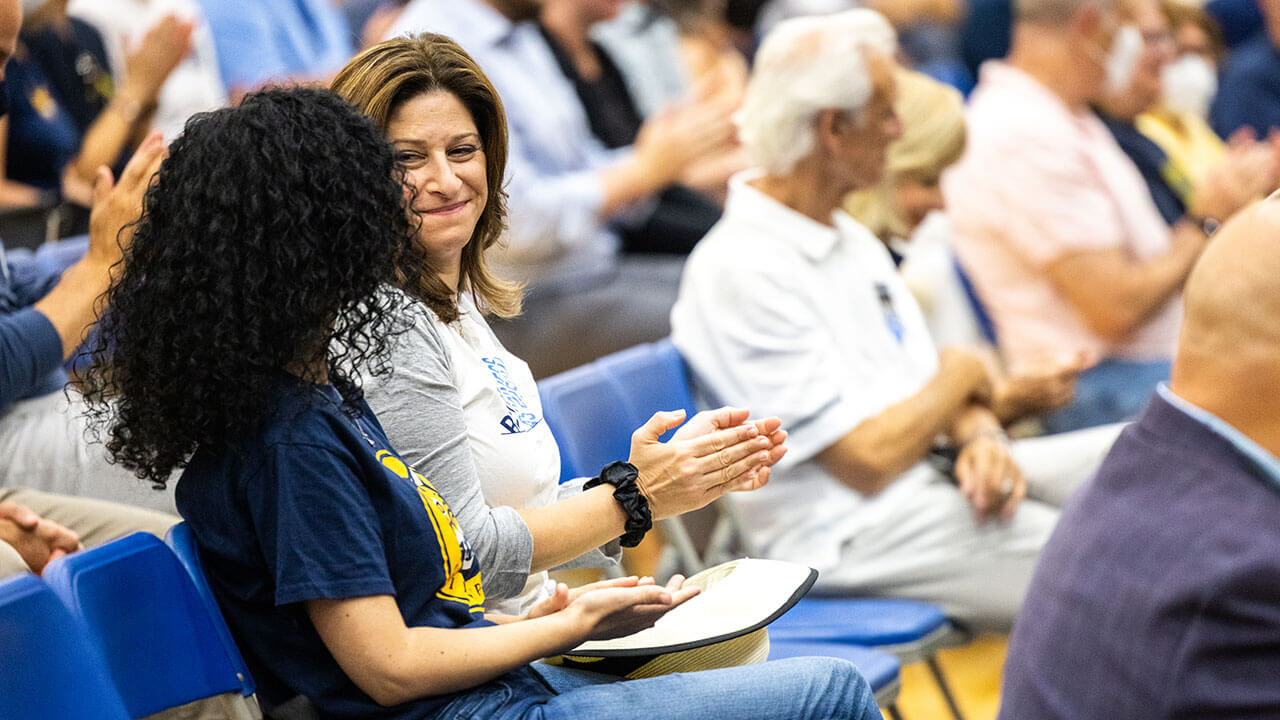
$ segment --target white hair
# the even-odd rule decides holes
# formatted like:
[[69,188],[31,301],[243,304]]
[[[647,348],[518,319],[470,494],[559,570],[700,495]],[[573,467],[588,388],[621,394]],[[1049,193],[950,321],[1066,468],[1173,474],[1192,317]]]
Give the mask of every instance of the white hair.
[[835,108],[857,114],[870,100],[872,88],[867,51],[891,57],[897,52],[897,36],[888,21],[876,11],[860,8],[830,15],[801,17],[782,21],[766,36],[758,52],[742,106],[736,118],[741,141],[753,160],[772,175],[787,175],[799,161],[811,153],[816,143],[815,119],[823,110]]

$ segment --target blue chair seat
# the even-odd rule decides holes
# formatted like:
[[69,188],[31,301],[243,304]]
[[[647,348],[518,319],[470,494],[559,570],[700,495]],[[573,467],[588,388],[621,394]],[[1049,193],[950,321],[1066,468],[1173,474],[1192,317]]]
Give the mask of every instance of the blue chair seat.
[[834,642],[874,647],[890,647],[915,643],[940,631],[950,630],[948,620],[940,608],[934,605],[904,600],[865,598],[804,598],[770,626],[770,636],[785,640]]
[[833,643],[775,640],[771,624],[769,661],[797,657],[832,657],[846,660],[853,664],[867,681],[876,697],[878,704],[886,706],[893,704],[900,688],[900,674],[901,664],[896,656],[869,648]]

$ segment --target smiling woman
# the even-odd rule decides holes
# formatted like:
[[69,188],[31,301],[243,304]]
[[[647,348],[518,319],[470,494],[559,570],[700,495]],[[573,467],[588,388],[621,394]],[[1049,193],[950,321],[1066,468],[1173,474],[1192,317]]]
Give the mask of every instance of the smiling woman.
[[784,450],[777,419],[746,425],[747,411],[728,408],[694,417],[669,444],[656,441],[662,433],[686,420],[683,412],[659,413],[636,433],[629,459],[636,466],[630,479],[645,497],[643,507],[623,504],[609,484],[582,491],[582,482],[559,485],[559,450],[543,417],[536,385],[526,362],[503,347],[490,329],[484,316],[516,307],[516,289],[492,279],[484,265],[483,249],[493,244],[506,212],[497,179],[503,177],[507,147],[503,111],[496,94],[473,60],[447,37],[426,34],[387,41],[358,56],[336,77],[333,88],[364,110],[387,135],[404,167],[418,227],[416,240],[429,257],[432,278],[405,278],[405,291],[431,308],[393,350],[393,375],[369,381],[369,399],[393,441],[415,467],[447,453],[473,461],[477,474],[437,479],[437,486],[456,512],[486,569],[484,585],[491,609],[521,613],[555,590],[544,571],[565,562],[600,565],[617,552],[617,538],[654,520],[701,507],[728,490],[757,488]]
[[416,236],[442,280],[454,293],[458,290],[461,273],[461,257],[486,206],[488,187],[482,141],[471,114],[455,95],[445,90],[417,95],[400,105],[393,113],[387,126],[387,137],[395,148],[397,160],[406,168],[406,181],[413,190],[411,208],[421,220]]
[[[372,119],[396,146],[397,158],[405,167],[408,190],[416,196],[410,203],[423,229],[417,238],[438,261],[443,259],[435,236],[439,233],[464,235],[448,263],[458,266],[452,286],[435,272],[405,274],[404,289],[446,322],[457,319],[455,296],[460,282],[484,311],[505,318],[520,312],[520,289],[490,273],[484,253],[500,239],[506,212],[506,196],[499,183],[488,184],[488,178],[502,178],[507,158],[507,126],[498,92],[462,48],[440,36],[425,35],[418,41],[402,38],[373,46],[343,68],[333,81],[333,90]],[[473,207],[459,214],[435,216],[422,210],[439,210],[475,193]],[[436,121],[444,120],[452,130],[438,129]],[[466,148],[474,148],[474,156],[466,157]],[[441,193],[459,199],[443,201]],[[439,38],[443,42],[427,42],[427,38]],[[454,193],[458,181],[465,187]]]

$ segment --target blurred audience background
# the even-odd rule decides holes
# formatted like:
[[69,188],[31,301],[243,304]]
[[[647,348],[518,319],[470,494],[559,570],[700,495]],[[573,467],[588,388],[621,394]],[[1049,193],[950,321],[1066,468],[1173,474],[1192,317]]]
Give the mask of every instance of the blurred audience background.
[[[31,310],[61,287],[78,287],[74,323],[34,352],[32,334],[7,335],[6,373],[14,375],[22,357],[39,355],[43,364],[8,382],[0,429],[16,458],[42,453],[56,424],[57,446],[91,468],[100,464],[101,448],[83,434],[75,385],[76,346],[89,326],[92,295],[121,251],[101,220],[90,242],[91,209],[105,202],[100,167],[117,179],[149,135],[172,141],[192,115],[237,102],[246,93],[270,85],[325,85],[360,49],[407,32],[436,32],[457,39],[493,80],[509,118],[510,150],[503,179],[511,222],[489,257],[502,278],[524,285],[524,314],[491,323],[499,340],[541,379],[633,345],[666,337],[686,258],[722,218],[732,176],[753,168],[737,128],[760,42],[785,19],[869,8],[881,13],[897,34],[892,105],[902,136],[884,138],[884,171],[844,196],[837,205],[879,241],[920,311],[934,346],[967,346],[990,380],[989,409],[1018,437],[1132,421],[1171,374],[1182,314],[1184,284],[1220,226],[1280,186],[1280,0],[255,0],[26,0],[1,91],[0,306],[5,321],[29,323]],[[104,491],[99,480],[23,478],[15,459],[0,484],[169,511],[173,502],[164,494]],[[54,501],[38,508],[41,517],[62,518]]]

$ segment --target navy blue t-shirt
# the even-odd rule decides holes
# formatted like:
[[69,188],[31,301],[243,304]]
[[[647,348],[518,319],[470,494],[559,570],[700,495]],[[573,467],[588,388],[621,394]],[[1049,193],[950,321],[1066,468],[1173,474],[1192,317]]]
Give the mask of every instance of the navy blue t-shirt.
[[114,88],[101,37],[91,26],[72,17],[66,29],[48,27],[23,33],[20,50],[8,64],[6,89],[10,108],[10,125],[6,159],[6,173],[9,178],[45,189],[59,190],[63,169],[79,150],[85,133],[113,95]]
[[268,708],[299,694],[307,696],[326,718],[422,718],[455,698],[441,695],[384,709],[347,678],[320,638],[305,611],[304,600],[393,594],[407,625],[458,628],[492,624],[484,619],[480,569],[448,506],[426,478],[395,455],[378,421],[361,400],[357,418],[344,411],[334,387],[308,385],[292,378],[282,379],[274,417],[263,430],[219,448],[200,447],[177,484],[177,507],[195,535],[211,586]]

